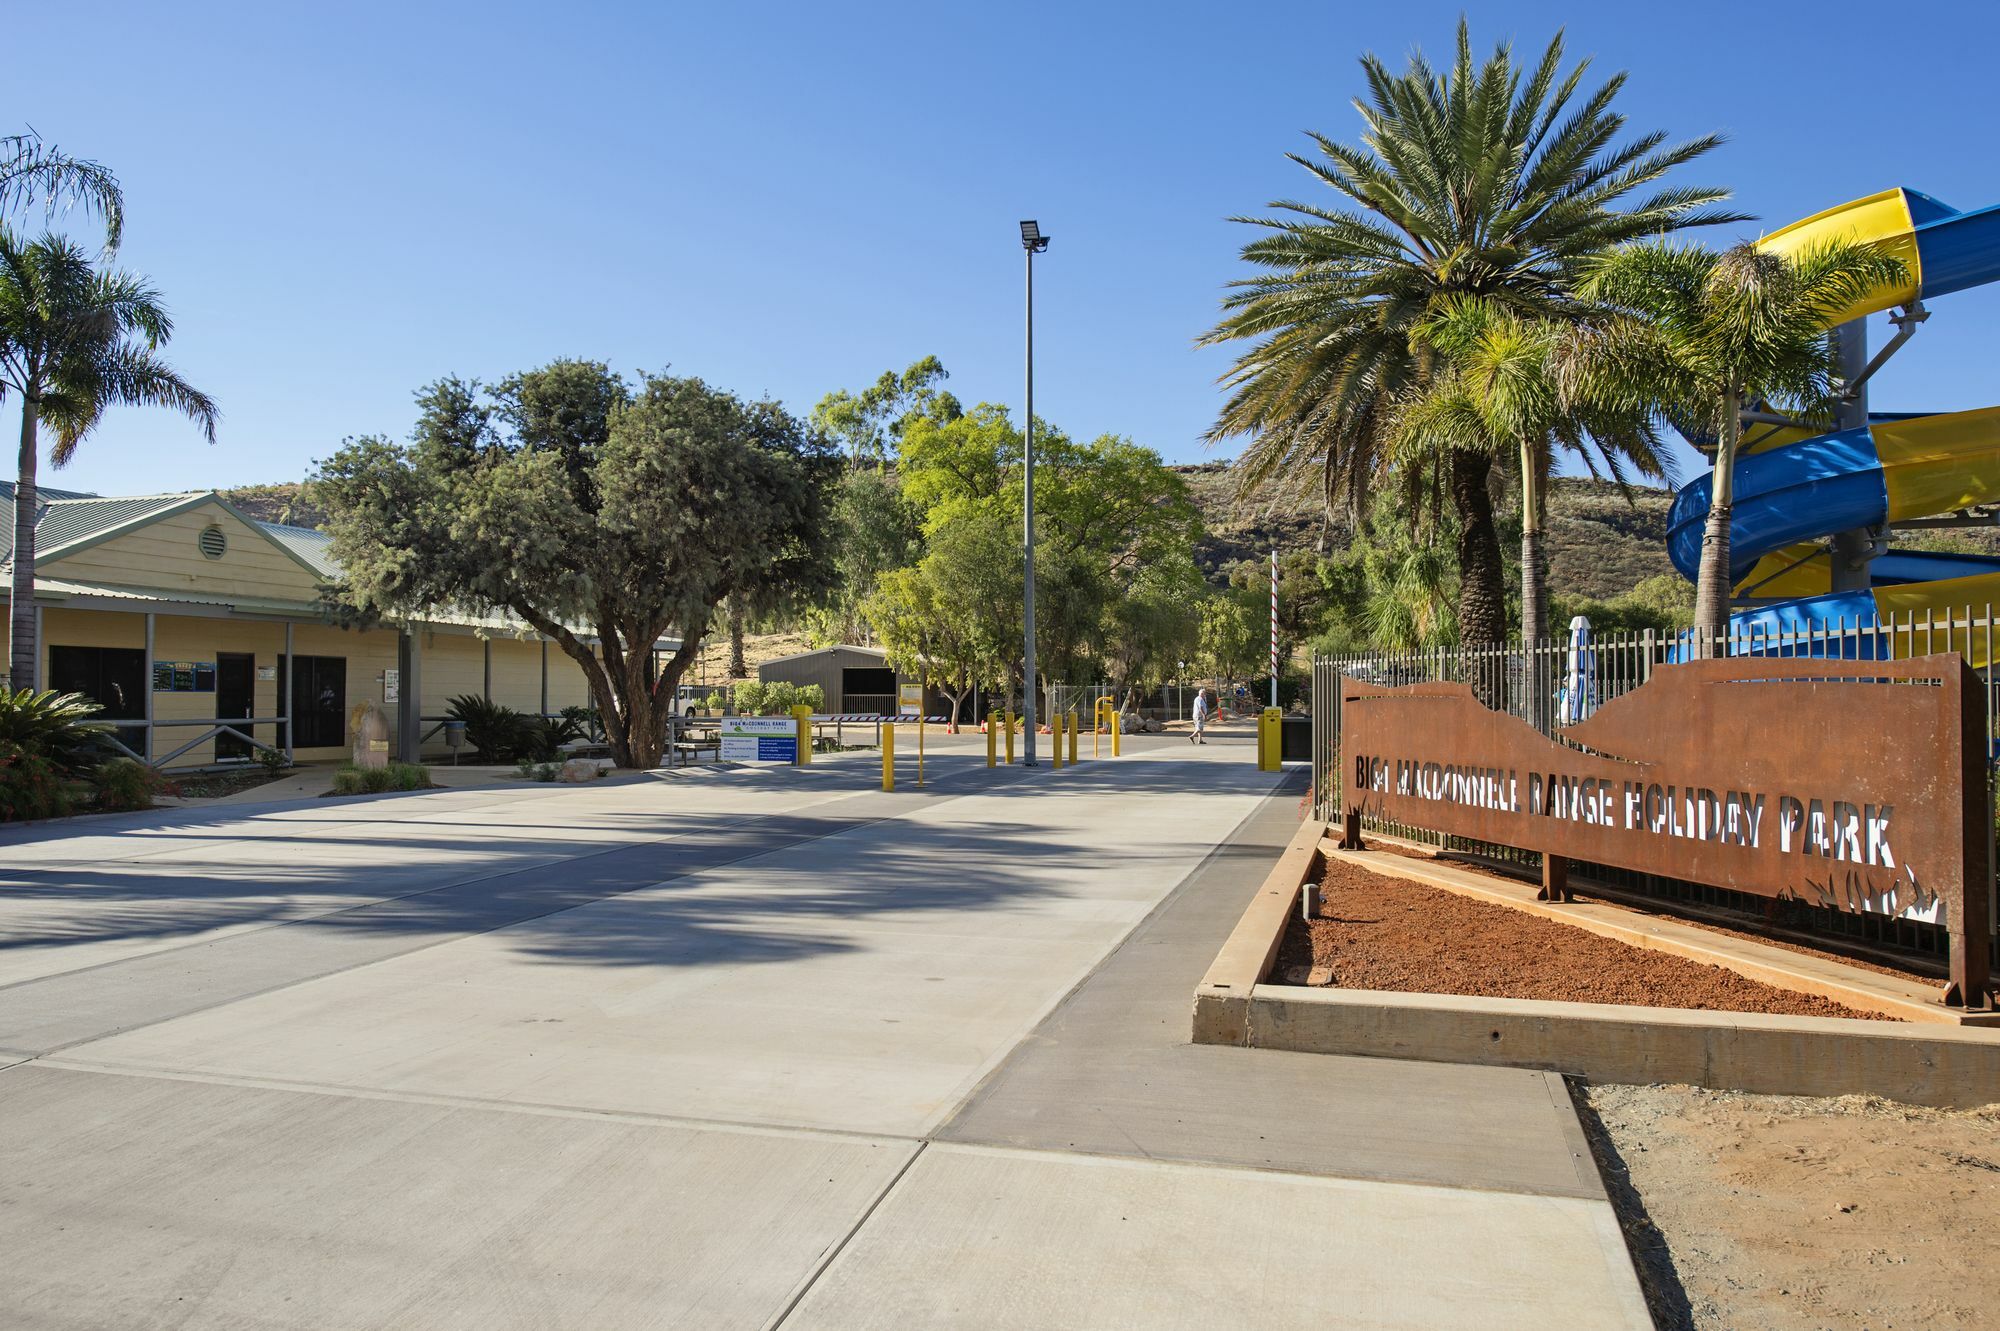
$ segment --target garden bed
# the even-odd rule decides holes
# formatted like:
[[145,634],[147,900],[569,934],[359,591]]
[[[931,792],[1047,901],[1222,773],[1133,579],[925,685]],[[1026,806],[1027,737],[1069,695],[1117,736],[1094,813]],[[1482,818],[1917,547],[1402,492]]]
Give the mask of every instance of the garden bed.
[[1318,982],[1344,989],[1456,995],[1820,1017],[1896,1019],[1754,980],[1730,970],[1622,943],[1581,929],[1330,859],[1323,876],[1320,915],[1309,923],[1293,915],[1267,983]]

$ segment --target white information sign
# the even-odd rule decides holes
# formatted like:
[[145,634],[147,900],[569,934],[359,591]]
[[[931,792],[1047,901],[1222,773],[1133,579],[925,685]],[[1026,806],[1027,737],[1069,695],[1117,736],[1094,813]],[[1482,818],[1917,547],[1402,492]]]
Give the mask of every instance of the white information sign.
[[911,717],[917,716],[922,711],[923,695],[923,685],[919,682],[901,682],[899,686],[899,712],[902,716]]
[[790,717],[738,717],[723,717],[719,731],[719,758],[723,761],[796,763],[797,757],[797,723]]

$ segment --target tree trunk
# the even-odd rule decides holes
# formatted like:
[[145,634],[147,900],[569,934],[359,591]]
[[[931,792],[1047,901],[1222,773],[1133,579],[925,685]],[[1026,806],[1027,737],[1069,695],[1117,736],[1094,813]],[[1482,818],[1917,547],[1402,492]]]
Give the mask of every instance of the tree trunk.
[[1546,559],[1543,540],[1544,482],[1538,451],[1530,441],[1524,439],[1520,448],[1523,524],[1521,542],[1521,643],[1527,666],[1528,691],[1526,717],[1531,724],[1543,729],[1550,712],[1553,689],[1550,655],[1543,647],[1550,633],[1546,597]]
[[1460,523],[1457,556],[1460,579],[1458,610],[1460,642],[1465,648],[1489,648],[1504,640],[1505,589],[1503,568],[1488,481],[1492,464],[1489,457],[1463,451],[1454,453],[1450,466],[1450,492]]
[[730,642],[729,673],[730,679],[742,679],[748,677],[744,643],[744,613],[733,597],[729,609],[729,626]]
[[1717,645],[1727,637],[1733,586],[1731,571],[1731,516],[1733,504],[1733,467],[1740,435],[1740,419],[1734,383],[1725,390],[1720,435],[1712,481],[1711,504],[1704,530],[1698,573],[1695,615],[1695,654],[1704,657],[1717,654]]
[[36,479],[38,463],[38,399],[33,396],[23,395],[14,520],[14,540],[10,616],[10,683],[16,691],[34,687],[39,648],[35,618],[35,528],[38,494]]

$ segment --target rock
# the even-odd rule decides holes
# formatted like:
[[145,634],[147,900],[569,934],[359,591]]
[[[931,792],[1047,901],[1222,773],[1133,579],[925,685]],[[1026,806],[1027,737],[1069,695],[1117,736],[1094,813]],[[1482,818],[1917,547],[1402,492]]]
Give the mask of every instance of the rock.
[[603,774],[603,769],[595,759],[583,758],[571,758],[564,762],[557,775],[557,781],[567,783],[584,783],[596,780]]

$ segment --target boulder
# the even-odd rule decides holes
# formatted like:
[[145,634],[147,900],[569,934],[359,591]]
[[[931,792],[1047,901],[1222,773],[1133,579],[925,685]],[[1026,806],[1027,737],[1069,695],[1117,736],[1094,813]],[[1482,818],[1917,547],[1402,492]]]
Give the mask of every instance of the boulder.
[[603,768],[596,759],[586,758],[570,758],[563,763],[557,775],[557,781],[567,783],[583,783],[593,781],[603,775]]

